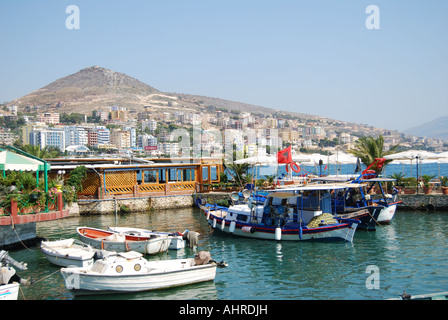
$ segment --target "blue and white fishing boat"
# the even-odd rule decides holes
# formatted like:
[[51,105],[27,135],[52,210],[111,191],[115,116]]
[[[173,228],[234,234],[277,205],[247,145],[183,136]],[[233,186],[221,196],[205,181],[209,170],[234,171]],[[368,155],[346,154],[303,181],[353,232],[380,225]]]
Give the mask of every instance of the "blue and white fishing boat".
[[314,178],[313,180],[316,181],[331,183],[345,183],[349,182],[353,184],[346,189],[343,196],[344,200],[344,206],[337,209],[338,213],[356,210],[363,207],[370,207],[377,206],[382,208],[375,220],[376,224],[387,224],[392,220],[396,211],[398,205],[402,202],[397,200],[398,191],[394,191],[390,194],[386,193],[383,187],[383,183],[391,183],[395,181],[395,179],[379,177],[374,170],[369,170],[373,166],[379,166],[381,169],[386,159],[382,158],[378,158],[357,176],[330,176]]
[[239,236],[262,239],[293,241],[315,240],[332,241],[344,241],[351,242],[360,221],[356,219],[338,217],[334,215],[331,198],[331,192],[338,190],[343,190],[346,186],[339,185],[319,184],[321,185],[305,186],[275,190],[267,194],[263,203],[256,202],[256,198],[249,198],[248,204],[239,204],[228,207],[207,204],[197,203],[202,210],[210,226],[214,229]]

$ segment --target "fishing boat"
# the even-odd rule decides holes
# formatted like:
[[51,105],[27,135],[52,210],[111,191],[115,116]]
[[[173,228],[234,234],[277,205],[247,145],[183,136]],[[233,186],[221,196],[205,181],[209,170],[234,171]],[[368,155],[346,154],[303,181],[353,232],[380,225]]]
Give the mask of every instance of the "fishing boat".
[[384,165],[386,159],[382,158],[376,158],[367,168],[358,175],[344,175],[319,177],[313,178],[313,181],[317,181],[325,183],[352,183],[346,188],[344,196],[345,200],[344,211],[357,210],[362,207],[366,208],[370,206],[379,206],[381,209],[378,215],[375,219],[375,224],[387,224],[392,220],[396,211],[398,204],[402,203],[402,201],[397,201],[397,192],[393,192],[392,194],[386,193],[383,187],[383,184],[388,183],[393,183],[396,179],[379,177],[375,170],[371,170],[373,167],[381,169]]
[[89,294],[135,292],[167,288],[214,280],[216,275],[217,262],[211,259],[208,252],[199,252],[195,258],[149,261],[142,257],[142,254],[132,251],[119,253],[118,255],[95,261],[93,268],[62,268],[60,272],[64,278],[66,287],[76,295]]
[[95,248],[110,251],[122,252],[133,251],[145,254],[155,254],[167,251],[169,246],[170,238],[163,236],[156,235],[146,236],[135,236],[118,233],[106,230],[87,227],[79,227],[76,229],[79,239],[83,242],[90,245]]
[[203,211],[208,222],[213,229],[240,236],[260,239],[302,241],[300,240],[322,240],[326,241],[335,240],[352,242],[357,227],[360,221],[356,219],[335,217],[332,211],[331,198],[331,192],[335,190],[343,190],[346,186],[322,184],[311,186],[305,186],[276,190],[267,194],[263,204],[253,203],[250,198],[248,204],[239,204],[227,207],[207,204],[197,203]]
[[188,230],[186,230],[182,233],[176,232],[172,233],[156,231],[139,228],[129,227],[108,227],[108,231],[109,230],[116,233],[122,233],[127,235],[138,236],[157,236],[168,237],[170,241],[169,240],[169,245],[168,250],[177,250],[181,249],[185,247],[186,240],[184,240],[184,236],[186,237]]
[[63,240],[49,241],[41,241],[41,250],[45,255],[49,262],[58,266],[65,267],[92,267],[94,260],[106,255],[117,254],[114,252],[109,252],[105,250],[98,250],[87,244],[83,243],[77,243],[75,239],[61,239]]

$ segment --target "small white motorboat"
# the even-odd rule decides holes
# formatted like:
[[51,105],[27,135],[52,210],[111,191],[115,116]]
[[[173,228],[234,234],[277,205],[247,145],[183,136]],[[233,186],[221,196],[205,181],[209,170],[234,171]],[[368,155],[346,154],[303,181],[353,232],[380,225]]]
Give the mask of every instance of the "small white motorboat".
[[76,295],[85,294],[135,292],[173,287],[214,280],[216,273],[216,267],[226,265],[222,262],[218,263],[210,258],[209,252],[200,251],[195,258],[149,261],[142,257],[142,254],[132,251],[119,253],[115,256],[108,257],[104,259],[96,260],[92,268],[62,268],[61,273],[64,278],[66,287]]
[[77,232],[80,240],[85,243],[90,245],[95,248],[103,250],[121,252],[136,251],[145,254],[155,254],[167,251],[170,241],[169,237],[156,235],[146,236],[136,236],[117,233],[111,231],[86,227],[78,227]]
[[0,301],[3,300],[17,300],[18,298],[19,289],[20,285],[19,283],[14,283],[10,284],[0,285]]
[[0,249],[0,300],[17,300],[20,286],[20,284],[29,284],[28,280],[21,279],[16,273],[16,268],[23,270],[27,270],[27,266],[25,263],[16,261],[16,260],[9,256],[8,252]]
[[104,257],[104,256],[116,254],[115,252],[95,249],[90,245],[83,243],[76,243],[76,239],[62,239],[64,240],[48,241],[41,241],[41,251],[43,252],[50,263],[63,267],[92,267],[95,259]]
[[171,233],[144,229],[140,228],[128,227],[108,227],[108,230],[118,233],[121,233],[126,235],[141,236],[164,236],[169,237],[170,241],[168,249],[171,250],[178,250],[184,248],[187,241],[188,237],[187,238],[189,232],[190,231],[186,230],[182,233],[177,232]]

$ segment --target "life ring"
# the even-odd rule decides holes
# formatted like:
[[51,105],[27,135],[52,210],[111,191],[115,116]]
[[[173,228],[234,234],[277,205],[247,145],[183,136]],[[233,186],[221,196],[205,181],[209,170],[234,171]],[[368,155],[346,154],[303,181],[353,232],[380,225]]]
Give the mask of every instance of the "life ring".
[[301,169],[297,164],[298,163],[291,162],[290,164],[291,168],[294,172],[298,173],[302,170]]

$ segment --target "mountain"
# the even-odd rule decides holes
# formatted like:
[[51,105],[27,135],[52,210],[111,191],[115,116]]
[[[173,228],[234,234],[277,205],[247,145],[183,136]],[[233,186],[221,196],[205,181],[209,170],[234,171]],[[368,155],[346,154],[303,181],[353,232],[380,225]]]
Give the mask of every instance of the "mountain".
[[12,102],[21,106],[30,105],[35,105],[53,107],[58,106],[62,111],[69,112],[75,110],[82,113],[86,111],[90,113],[91,108],[94,106],[129,105],[139,104],[144,100],[153,95],[159,93],[159,91],[146,84],[124,74],[116,72],[96,66],[87,68],[83,69],[76,73],[57,80],[42,88]]
[[444,116],[446,117],[441,117],[434,120],[415,127],[409,129],[404,131],[404,133],[420,137],[436,138],[446,140],[448,140],[448,116]]
[[[57,80],[40,89],[30,93],[20,98],[10,102],[10,105],[16,105],[20,107],[31,106],[40,106],[47,110],[57,111],[61,113],[77,112],[91,115],[91,111],[100,107],[115,106],[125,107],[131,110],[139,111],[149,105],[157,108],[171,110],[176,109],[184,111],[195,111],[211,106],[233,110],[268,114],[272,114],[279,111],[272,109],[223,99],[180,93],[172,93],[162,92],[130,76],[97,66],[93,66],[81,70],[75,73]],[[281,112],[311,119],[321,118],[313,115],[292,112]]]

